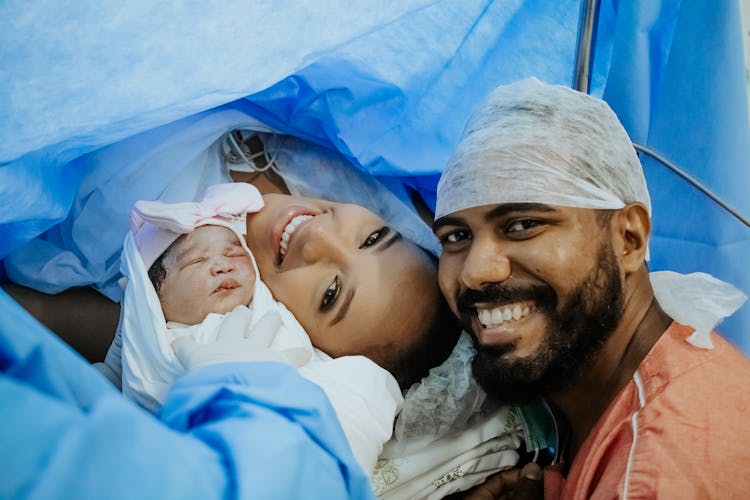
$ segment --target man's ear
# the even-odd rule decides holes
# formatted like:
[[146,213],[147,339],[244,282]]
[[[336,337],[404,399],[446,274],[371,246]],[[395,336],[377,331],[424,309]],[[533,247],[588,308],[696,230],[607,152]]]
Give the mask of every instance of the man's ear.
[[635,272],[643,266],[646,257],[651,224],[646,207],[639,203],[632,203],[619,210],[615,214],[612,228],[615,234],[613,235],[615,239],[614,248],[622,264],[622,268],[625,273]]

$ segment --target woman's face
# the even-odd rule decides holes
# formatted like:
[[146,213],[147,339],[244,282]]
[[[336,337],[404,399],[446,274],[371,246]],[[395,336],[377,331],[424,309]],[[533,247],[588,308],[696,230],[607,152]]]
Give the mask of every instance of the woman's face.
[[322,200],[272,194],[264,196],[265,208],[248,218],[248,244],[255,256],[261,276],[278,300],[286,305],[306,330],[315,346],[334,357],[361,353],[389,370],[430,346],[432,339],[427,339],[428,329],[443,301],[437,283],[436,267],[431,258],[417,246],[403,238],[381,218],[361,206],[335,203]]

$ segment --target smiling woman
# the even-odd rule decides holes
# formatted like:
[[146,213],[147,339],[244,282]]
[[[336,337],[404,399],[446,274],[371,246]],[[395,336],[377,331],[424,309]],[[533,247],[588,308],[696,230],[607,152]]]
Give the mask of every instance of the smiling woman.
[[255,255],[261,276],[278,300],[286,305],[304,327],[314,345],[333,357],[356,354],[363,354],[393,373],[402,387],[407,387],[445,359],[455,343],[457,331],[437,285],[435,258],[403,237],[382,218],[360,206],[278,194],[266,194],[264,198],[265,208],[248,219],[248,245]]

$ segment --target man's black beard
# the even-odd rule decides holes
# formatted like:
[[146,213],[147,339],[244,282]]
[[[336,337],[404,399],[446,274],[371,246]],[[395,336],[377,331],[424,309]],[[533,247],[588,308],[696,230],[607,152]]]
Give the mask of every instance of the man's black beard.
[[[471,291],[471,300],[491,302],[475,295],[481,295],[487,299],[497,296],[505,297],[513,301],[533,299],[538,312],[546,312],[549,323],[549,331],[533,357],[509,361],[501,358],[514,348],[511,344],[499,346],[484,346],[475,341],[477,352],[472,364],[475,377],[488,394],[504,402],[529,402],[562,389],[582,372],[591,363],[619,322],[623,307],[622,280],[610,245],[603,245],[599,260],[600,264],[577,288],[558,312],[556,295],[549,285],[541,285],[508,291],[502,290],[503,285],[495,284],[481,292]],[[464,296],[460,302],[468,302]]]

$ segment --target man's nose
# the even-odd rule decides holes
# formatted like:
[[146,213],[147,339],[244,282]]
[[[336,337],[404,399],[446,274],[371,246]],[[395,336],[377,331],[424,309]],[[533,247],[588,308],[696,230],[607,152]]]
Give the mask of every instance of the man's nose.
[[490,242],[479,240],[475,240],[463,265],[459,278],[463,286],[469,289],[478,290],[487,284],[503,282],[510,276],[511,270],[510,260],[499,245]]
[[232,260],[226,256],[220,255],[212,257],[211,262],[211,271],[212,275],[217,275],[231,272],[233,268]]
[[346,257],[346,244],[342,236],[335,231],[327,221],[321,219],[325,216],[319,216],[309,222],[309,227],[304,228],[302,245],[302,256],[305,263],[310,264],[322,261],[337,261]]

